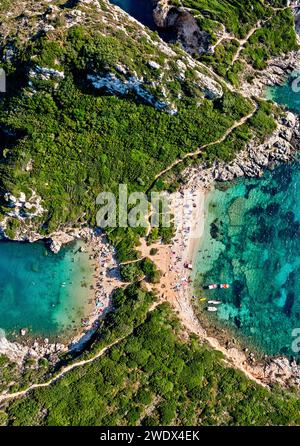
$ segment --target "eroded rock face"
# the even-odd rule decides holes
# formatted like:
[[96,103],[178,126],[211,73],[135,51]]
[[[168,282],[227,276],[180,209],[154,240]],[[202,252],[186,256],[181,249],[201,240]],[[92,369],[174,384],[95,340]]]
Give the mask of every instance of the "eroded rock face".
[[9,217],[17,218],[18,219],[31,218],[39,216],[43,214],[44,210],[41,204],[41,197],[37,195],[35,191],[32,191],[31,197],[27,198],[24,192],[20,192],[19,197],[15,197],[12,193],[8,192],[4,194],[4,199],[7,204],[7,206],[10,210],[5,214]]
[[[47,358],[50,362],[55,363],[58,359],[58,355],[63,352],[66,352],[68,349],[66,345],[60,343],[50,344],[44,341],[44,343],[39,342],[35,342],[32,347],[14,342],[8,341],[3,330],[0,329],[0,353],[8,357],[10,361],[14,362],[21,366],[26,358],[36,359],[43,357]],[[24,335],[25,336],[27,332],[27,329]]]
[[[95,89],[105,89],[108,93],[113,94],[117,94],[125,96],[131,93],[135,94],[139,98],[148,104],[152,105],[158,110],[162,110],[172,115],[177,114],[177,110],[174,109],[171,104],[159,100],[152,94],[146,89],[143,79],[139,79],[133,76],[129,77],[128,79],[124,80],[118,78],[113,74],[109,74],[103,75],[99,74],[88,74],[87,78],[91,83]],[[151,67],[155,69],[159,69],[160,67],[156,62],[150,61],[149,64],[152,63]]]
[[156,25],[162,28],[172,28],[176,30],[178,39],[184,48],[189,54],[194,55],[204,54],[210,52],[211,37],[210,34],[205,31],[200,30],[196,20],[188,10],[182,7],[175,7],[169,6],[168,1],[164,0],[158,2],[153,14]]

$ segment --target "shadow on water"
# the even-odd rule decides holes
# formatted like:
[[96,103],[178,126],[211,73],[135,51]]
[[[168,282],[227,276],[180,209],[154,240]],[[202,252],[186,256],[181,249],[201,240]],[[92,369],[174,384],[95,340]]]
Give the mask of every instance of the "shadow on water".
[[169,43],[176,42],[177,38],[177,33],[175,27],[162,28],[158,27],[155,23],[153,16],[153,12],[154,6],[152,0],[108,0],[113,4],[121,8],[138,21],[153,31],[156,31],[162,39]]
[[62,9],[68,9],[75,8],[80,2],[80,0],[67,0],[64,4],[59,7]]

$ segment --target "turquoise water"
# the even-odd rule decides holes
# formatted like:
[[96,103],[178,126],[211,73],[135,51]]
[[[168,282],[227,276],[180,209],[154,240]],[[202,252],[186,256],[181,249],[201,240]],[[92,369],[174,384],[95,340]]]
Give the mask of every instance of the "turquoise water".
[[282,86],[274,86],[267,89],[266,95],[267,99],[272,99],[277,103],[285,106],[290,110],[300,115],[300,92],[296,90],[300,90],[300,73],[294,72],[287,80]]
[[88,254],[79,252],[80,243],[76,242],[62,249],[60,253],[56,255],[48,251],[42,243],[19,243],[0,241],[0,328],[4,330],[9,339],[14,333],[18,334],[21,328],[29,329],[29,335],[54,337],[61,336],[80,326],[80,322],[87,309],[86,305],[89,293],[89,288],[92,283],[92,269],[88,258]]
[[[217,184],[215,190],[210,193],[207,199],[208,216],[205,226],[205,232],[196,261],[197,269],[195,284],[201,287],[213,283],[229,282],[232,287],[228,290],[201,290],[200,294],[212,299],[223,301],[217,312],[211,316],[223,325],[228,326],[267,354],[277,354],[292,355],[300,358],[292,349],[292,331],[300,325],[300,164],[280,166],[273,171],[268,171],[261,179],[241,179],[229,184]],[[286,105],[291,109],[300,113],[300,93],[294,94],[289,80],[284,86],[274,87],[267,93],[276,101]]]

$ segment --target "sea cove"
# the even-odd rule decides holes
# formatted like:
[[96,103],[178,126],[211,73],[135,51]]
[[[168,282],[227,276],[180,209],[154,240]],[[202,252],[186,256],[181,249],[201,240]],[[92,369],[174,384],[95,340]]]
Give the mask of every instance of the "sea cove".
[[42,242],[32,243],[24,243],[0,241],[0,328],[4,330],[6,335],[10,339],[15,339],[15,335],[19,335],[21,329],[26,329],[28,335],[36,337],[45,336],[52,338],[68,336],[77,331],[80,326],[82,317],[86,316],[89,310],[88,300],[91,293],[90,289],[93,279],[93,269],[87,253],[81,251],[82,242],[78,241],[63,247],[59,254],[54,254],[48,250]]

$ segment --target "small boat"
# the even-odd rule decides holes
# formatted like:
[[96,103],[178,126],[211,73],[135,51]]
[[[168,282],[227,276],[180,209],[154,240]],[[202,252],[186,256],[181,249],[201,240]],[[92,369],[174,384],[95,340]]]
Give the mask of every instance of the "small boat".
[[226,283],[225,284],[221,284],[218,286],[222,289],[226,289],[230,288],[230,285]]
[[200,298],[199,299],[200,302],[204,302],[208,299],[204,297]]
[[222,303],[221,301],[215,300],[210,300],[209,299],[208,304],[213,305],[218,305]]
[[208,289],[217,289],[218,287],[218,285],[216,284],[210,284],[209,286],[208,284]]
[[210,305],[207,309],[207,311],[212,312],[216,312],[217,311],[217,307],[210,307]]

